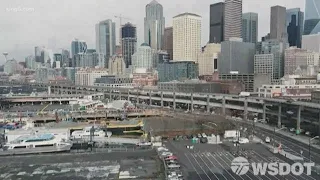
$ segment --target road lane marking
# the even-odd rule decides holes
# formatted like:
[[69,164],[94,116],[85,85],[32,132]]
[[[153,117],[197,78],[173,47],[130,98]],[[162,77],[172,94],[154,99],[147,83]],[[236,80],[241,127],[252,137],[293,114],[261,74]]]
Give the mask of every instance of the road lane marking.
[[[230,159],[226,156],[223,157],[227,157],[225,158],[229,160],[229,163],[227,163],[221,156],[220,158],[224,163],[230,166],[231,166],[232,160],[234,159]],[[247,172],[245,175],[246,176],[250,179],[252,180],[251,176],[250,178]],[[258,179],[262,179],[258,176],[257,177]],[[250,170],[249,168],[249,172],[253,172]],[[241,175],[240,177],[243,179]]]
[[[228,171],[229,170],[225,168],[214,156],[213,157],[211,152],[210,155],[215,161],[216,162],[222,167],[220,168],[222,168],[235,180],[237,179]],[[243,179],[242,176],[241,179]],[[230,168],[230,167],[229,166],[229,168]]]
[[[216,175],[207,164],[201,156],[202,155],[199,156],[200,158],[211,172],[215,177],[219,180],[219,179]],[[205,156],[203,153],[201,154]]]
[[[270,162],[272,161],[265,158],[258,153],[254,151],[253,151],[256,155],[257,153],[257,157],[258,155],[262,160],[263,158],[266,162]],[[314,180],[317,180],[311,176],[309,176],[303,172],[302,176],[303,175],[305,175],[305,176]],[[290,173],[289,176],[294,177],[292,178],[296,179],[298,178]],[[286,162],[282,160],[276,157],[278,161],[279,160],[281,162]]]
[[211,180],[211,179],[204,169],[202,167],[198,161],[196,159],[193,154],[190,154],[198,165],[208,178]]
[[203,180],[199,173],[196,169],[195,167],[189,158],[186,153],[184,154],[193,168],[201,180]]
[[[206,153],[208,154],[204,157],[209,160],[209,161],[215,168],[220,169],[215,165],[216,164],[212,162],[208,157],[209,157],[211,153]],[[227,180],[229,179],[225,177],[223,173],[221,173],[222,176]],[[224,168],[223,168],[224,170],[226,169]]]

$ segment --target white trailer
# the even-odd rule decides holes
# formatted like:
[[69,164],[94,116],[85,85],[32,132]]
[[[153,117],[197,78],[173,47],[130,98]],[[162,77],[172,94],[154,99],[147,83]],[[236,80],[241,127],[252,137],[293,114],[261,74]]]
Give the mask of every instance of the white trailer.
[[240,131],[234,130],[226,130],[224,134],[224,139],[229,138],[233,138],[240,137]]

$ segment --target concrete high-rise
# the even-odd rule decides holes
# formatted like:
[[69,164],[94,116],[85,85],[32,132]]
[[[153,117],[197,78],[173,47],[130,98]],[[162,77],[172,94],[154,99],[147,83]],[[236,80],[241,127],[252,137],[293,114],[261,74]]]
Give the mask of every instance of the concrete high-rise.
[[116,32],[115,23],[111,21],[113,20],[107,19],[109,20],[102,21],[95,25],[97,26],[95,27],[96,33],[96,49],[97,53],[100,53],[104,54],[105,58],[105,66],[107,67],[109,63],[108,62],[110,57],[114,55],[115,55],[116,49]]
[[212,43],[208,43],[203,49],[201,53],[200,52],[198,58],[197,62],[199,67],[199,75],[212,75],[217,68],[216,66],[217,64],[218,56],[221,50],[221,44]]
[[301,44],[303,31],[303,27],[304,13],[300,11],[300,8],[296,8],[292,9],[287,9],[286,14],[287,14],[286,19],[286,26],[288,37],[288,42],[290,46],[296,46],[299,48],[301,48]]
[[224,21],[224,40],[227,41],[232,37],[241,38],[242,32],[241,34],[242,28],[242,0],[225,0],[225,4]]
[[197,56],[201,46],[201,16],[195,14],[189,13],[183,13],[173,17],[173,60],[176,61],[183,61],[188,60],[195,61],[197,60]]
[[258,15],[257,13],[249,12],[248,13],[244,13],[242,16],[242,36],[243,42],[247,42],[256,43],[258,38]]
[[136,33],[136,27],[130,23],[126,23],[121,29],[122,39],[122,44],[121,42],[122,48],[122,56],[126,66],[124,67],[128,68],[131,64],[132,66],[132,57],[131,57],[136,51],[137,38]]
[[286,37],[286,8],[281,6],[273,6],[272,8],[271,6],[270,24],[270,38],[280,40]]
[[306,67],[310,65],[311,66],[318,66],[319,64],[319,53],[314,52],[307,50],[294,47],[291,47],[285,50],[284,69],[284,74],[287,75],[295,74],[295,70],[304,66]]
[[221,2],[220,3],[212,4],[210,6],[210,25],[209,34],[210,32],[209,39],[209,43],[219,43],[223,41],[224,41],[224,19],[225,7],[225,3]]
[[229,74],[233,71],[238,72],[238,74],[253,74],[254,70],[254,61],[255,49],[255,45],[254,43],[242,42],[242,38],[230,38],[230,40],[229,41],[225,41],[221,43],[221,53],[219,54],[217,67],[218,65],[218,70],[219,74]]
[[168,55],[169,55],[169,59],[172,60],[173,58],[173,27],[167,27],[166,29],[165,27],[164,33],[164,37],[163,50],[167,51]]
[[144,37],[145,43],[149,44],[149,46],[153,49],[160,50],[162,47],[163,43],[163,39],[165,24],[165,19],[163,15],[163,9],[162,5],[157,2],[156,0],[152,0],[149,4],[146,5],[146,16],[144,19]]
[[304,31],[304,35],[315,34],[319,33],[320,31],[320,1],[318,0],[306,0],[305,10],[305,14]]
[[320,53],[320,33],[316,34],[304,35],[302,37],[302,49],[304,49]]
[[75,55],[79,53],[85,53],[87,49],[87,45],[86,42],[83,41],[78,39],[76,39],[72,41],[71,46],[71,54],[73,59],[74,55]]

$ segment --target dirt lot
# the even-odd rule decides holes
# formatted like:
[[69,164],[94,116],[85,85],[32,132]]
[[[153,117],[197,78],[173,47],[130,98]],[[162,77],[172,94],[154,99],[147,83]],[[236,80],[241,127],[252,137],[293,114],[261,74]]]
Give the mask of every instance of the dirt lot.
[[224,117],[217,115],[198,114],[194,114],[180,112],[170,113],[161,117],[157,117],[145,118],[145,131],[152,131],[156,135],[166,136],[185,135],[205,132],[206,133],[222,134],[225,130],[230,129],[234,127],[229,121],[224,119]]

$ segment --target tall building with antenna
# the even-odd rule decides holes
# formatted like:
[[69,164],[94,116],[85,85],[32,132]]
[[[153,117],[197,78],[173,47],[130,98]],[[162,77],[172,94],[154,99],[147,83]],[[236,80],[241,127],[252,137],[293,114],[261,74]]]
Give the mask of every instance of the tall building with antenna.
[[152,0],[149,4],[146,5],[146,16],[144,19],[144,37],[145,43],[146,43],[153,49],[158,50],[162,49],[165,24],[165,19],[163,15],[163,9],[162,5],[157,2],[156,0]]

